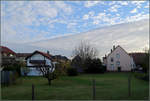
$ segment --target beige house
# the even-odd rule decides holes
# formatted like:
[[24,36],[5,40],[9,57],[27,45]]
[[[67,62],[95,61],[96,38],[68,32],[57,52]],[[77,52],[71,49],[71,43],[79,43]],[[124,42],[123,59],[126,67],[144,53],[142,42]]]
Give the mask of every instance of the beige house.
[[118,45],[117,47],[113,46],[113,50],[112,48],[111,51],[106,57],[106,54],[104,58],[103,56],[103,62],[105,66],[106,64],[107,71],[120,71],[118,70],[123,71],[131,71],[131,68],[132,70],[135,66],[133,59],[122,47]]

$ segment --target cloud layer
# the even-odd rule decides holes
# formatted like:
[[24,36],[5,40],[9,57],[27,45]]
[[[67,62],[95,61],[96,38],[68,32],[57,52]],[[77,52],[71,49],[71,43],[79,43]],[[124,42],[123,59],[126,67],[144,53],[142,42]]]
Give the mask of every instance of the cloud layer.
[[[74,47],[79,44],[80,40],[86,40],[92,43],[96,47],[98,47],[101,56],[107,52],[113,44],[120,44],[128,50],[131,51],[136,51],[138,46],[140,50],[147,45],[148,41],[148,24],[145,19],[149,19],[149,1],[65,1],[21,1],[2,1],[1,12],[1,38],[2,43],[4,43],[17,51],[22,52],[20,51],[29,52],[34,51],[34,49],[40,49],[44,51],[48,49],[53,53],[59,54],[63,54],[71,57],[71,52]],[[127,24],[121,24],[125,22]]]
[[[86,32],[81,33],[72,35],[64,36],[47,40],[37,41],[38,42],[27,43],[23,45],[13,45],[15,46],[14,48],[12,44],[5,44],[12,48],[18,51],[19,49],[21,50],[25,52],[31,52],[38,49],[43,51],[47,51],[48,50],[53,54],[60,54],[65,55],[69,57],[71,57],[72,53],[72,51],[75,47],[79,45],[81,41],[87,41],[99,50],[99,56],[101,57],[109,53],[113,45],[120,45],[126,50],[129,52],[133,52],[142,51],[146,47],[148,47],[149,41],[149,25],[148,20],[142,20],[140,21],[120,24],[102,28],[97,29]],[[22,49],[21,47],[24,47],[23,50]]]
[[131,22],[132,21],[136,21],[149,18],[149,1],[78,1],[80,2],[68,1],[64,2],[64,1],[13,1],[2,1],[1,10],[1,27],[2,41],[8,42],[21,43],[32,41],[34,41],[51,38],[51,37],[60,36],[66,34],[73,34],[90,30],[97,28],[102,27],[109,25],[113,25],[121,23]]

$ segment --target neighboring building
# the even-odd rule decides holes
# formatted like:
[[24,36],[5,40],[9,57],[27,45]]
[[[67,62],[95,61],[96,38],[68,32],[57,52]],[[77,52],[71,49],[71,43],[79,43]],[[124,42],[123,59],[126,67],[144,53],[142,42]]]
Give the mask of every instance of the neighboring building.
[[140,66],[141,67],[144,63],[146,56],[146,54],[145,53],[141,53],[137,52],[139,53],[129,53],[129,55],[133,57],[134,63],[135,61],[136,66]]
[[57,62],[66,62],[70,60],[65,56],[57,55],[56,55],[51,57],[53,58],[52,59]]
[[[46,66],[51,67],[51,66],[53,62],[52,61],[52,57],[49,53],[49,52],[46,53],[38,51],[36,51],[34,52],[28,56],[26,57],[27,67],[28,68],[30,69],[29,73],[26,75],[31,76],[39,76],[43,74],[38,70],[37,70],[39,66]],[[54,71],[53,69],[52,71]]]
[[3,66],[10,65],[16,63],[16,53],[12,50],[7,47],[4,46],[0,46],[0,50],[2,59],[1,64]]
[[118,45],[117,47],[113,46],[113,50],[112,48],[111,51],[106,57],[106,54],[104,58],[103,56],[103,63],[106,65],[107,71],[118,71],[118,67],[121,68],[121,71],[131,71],[131,69],[135,68],[135,65],[133,59],[122,47]]
[[26,57],[27,57],[33,53],[16,53],[16,60],[19,61],[26,62]]

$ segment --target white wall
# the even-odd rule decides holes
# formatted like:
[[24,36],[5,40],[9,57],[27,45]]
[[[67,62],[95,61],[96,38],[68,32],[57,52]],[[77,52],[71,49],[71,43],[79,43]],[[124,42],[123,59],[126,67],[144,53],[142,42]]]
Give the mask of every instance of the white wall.
[[[44,60],[44,56],[40,54],[36,54],[38,53],[35,54],[31,57],[27,59],[27,66],[35,66],[28,61],[32,60]],[[45,56],[46,64],[47,65],[51,65],[51,60],[46,57]]]
[[[27,60],[27,66],[34,66],[34,64],[32,64],[28,61],[33,60],[44,60],[44,56],[40,54],[37,53],[35,54],[29,58]],[[36,67],[33,68],[29,67],[27,68],[30,68],[30,72],[26,75],[31,76],[40,76],[43,74],[41,72],[36,69]],[[46,65],[50,65],[51,66],[52,61],[46,57],[45,56],[46,64]]]
[[[133,68],[134,62],[133,63],[133,58],[128,55],[121,47],[117,47],[107,58],[107,70],[110,71],[117,71],[118,70],[118,66],[116,62],[119,61],[120,63],[121,71],[129,71]],[[120,58],[117,58],[116,54],[119,54],[120,56]],[[113,62],[111,62],[111,58],[113,58]],[[114,68],[112,68],[112,65],[114,65]]]

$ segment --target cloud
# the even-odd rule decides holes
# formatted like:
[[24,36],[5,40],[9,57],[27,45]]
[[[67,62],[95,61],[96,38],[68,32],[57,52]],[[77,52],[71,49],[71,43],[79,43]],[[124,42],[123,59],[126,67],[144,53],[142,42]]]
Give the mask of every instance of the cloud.
[[145,3],[147,1],[131,1],[131,4],[133,4],[137,6],[137,8],[141,8],[142,3]]
[[127,6],[129,4],[128,1],[119,1],[117,2],[124,6]]
[[149,8],[149,3],[144,7],[145,8]]
[[60,9],[62,9],[65,13],[66,14],[71,14],[73,12],[72,7],[66,4],[62,1],[55,1],[55,5]]
[[84,5],[84,6],[88,8],[96,5],[101,2],[99,1],[86,1]]
[[97,16],[93,16],[92,18],[93,20],[93,24],[98,25],[106,25],[104,26],[109,25],[117,24],[119,19],[120,19],[120,15],[118,13],[117,16],[112,17],[110,14],[103,13],[99,13]]
[[88,20],[89,19],[89,15],[87,14],[86,13],[83,17],[83,20]]
[[119,5],[115,5],[111,7],[108,9],[108,10],[112,12],[117,12],[118,10],[118,8],[122,7]]
[[[148,20],[139,20],[141,21],[127,23],[116,25],[111,26],[93,30],[86,32],[85,32],[78,34],[64,36],[57,38],[50,39],[36,42],[29,43],[29,45],[31,45],[34,47],[40,47],[41,49],[50,50],[51,53],[54,54],[60,54],[65,55],[69,57],[71,56],[72,50],[73,50],[75,46],[77,46],[80,42],[85,40],[88,41],[99,50],[99,56],[101,57],[108,53],[114,44],[115,45],[120,45],[128,52],[142,51],[144,46],[145,48],[149,43],[148,44],[149,37],[148,39],[149,33],[149,25]],[[27,45],[25,48],[24,46],[24,51],[27,50],[29,51]],[[18,48],[16,44],[15,48],[17,48],[17,49],[14,50],[19,50],[19,46]],[[34,50],[33,48],[32,51]]]
[[130,22],[137,21],[144,19],[149,19],[149,14],[144,14],[138,13],[140,14],[137,14],[133,16],[128,16],[127,19],[126,17],[124,21],[126,22]]
[[93,17],[95,13],[93,12],[95,11],[90,11],[90,13],[89,11],[87,15],[86,13],[83,17],[83,20],[87,20],[92,17]]
[[[33,41],[38,40],[42,40],[42,39],[50,37],[56,34],[60,35],[61,34],[70,33],[81,32],[100,27],[108,25],[112,25],[121,23],[137,21],[143,19],[147,19],[149,18],[149,14],[147,13],[148,9],[144,9],[148,7],[145,3],[142,10],[142,5],[145,2],[134,2],[126,1],[128,2],[112,1],[113,2],[107,1],[106,2],[100,1],[94,1],[80,2],[80,4],[76,4],[72,2],[54,1],[29,1],[31,2],[25,1],[10,1],[8,2],[3,2],[1,7],[2,13],[1,11],[2,21],[1,25],[2,27],[2,40],[4,41],[15,42],[22,42],[33,40]],[[132,15],[130,14],[130,10],[125,12],[123,11],[126,10],[126,5],[130,5],[127,7],[135,7],[138,11],[136,15]],[[111,6],[107,5],[110,4]],[[83,6],[84,4],[84,7],[80,7]],[[128,4],[133,4],[131,5]]]
[[[23,42],[28,41],[32,39],[35,40],[39,39],[43,39],[46,35],[44,33],[47,33],[52,34],[49,32],[51,28],[55,28],[53,24],[57,22],[58,23],[68,23],[62,19],[66,17],[65,16],[69,15],[74,12],[73,11],[70,5],[67,4],[63,2],[58,2],[44,1],[46,2],[38,1],[29,1],[31,2],[25,1],[11,1],[7,2],[7,1],[2,3],[2,25],[1,23],[2,29],[2,40],[12,42],[17,42],[20,40],[24,40],[20,42]],[[43,33],[43,31],[44,30],[38,29],[41,26],[47,26],[48,30]],[[59,13],[59,16],[63,16],[63,18],[61,19],[57,18],[58,16]],[[37,27],[37,29],[33,28],[31,27]],[[64,13],[61,13],[62,12]]]
[[135,8],[131,11],[129,12],[131,13],[137,13],[137,9]]

